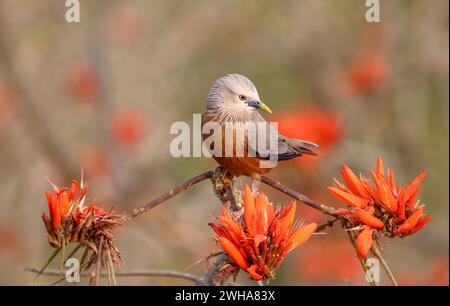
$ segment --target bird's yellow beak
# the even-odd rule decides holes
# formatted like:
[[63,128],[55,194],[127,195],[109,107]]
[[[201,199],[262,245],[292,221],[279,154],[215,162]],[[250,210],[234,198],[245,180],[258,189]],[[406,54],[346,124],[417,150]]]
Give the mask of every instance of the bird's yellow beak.
[[246,103],[250,106],[261,110],[269,113],[272,114],[272,112],[270,108],[265,104],[263,102],[257,101],[250,101]]

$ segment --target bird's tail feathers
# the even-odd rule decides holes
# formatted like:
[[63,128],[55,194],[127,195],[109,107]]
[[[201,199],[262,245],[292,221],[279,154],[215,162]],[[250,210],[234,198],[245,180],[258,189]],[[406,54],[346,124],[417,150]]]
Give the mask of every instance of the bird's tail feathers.
[[290,146],[292,146],[295,150],[301,154],[305,154],[317,156],[319,154],[318,153],[308,148],[319,148],[319,145],[318,145],[314,143],[302,140],[291,138],[286,138],[286,140]]

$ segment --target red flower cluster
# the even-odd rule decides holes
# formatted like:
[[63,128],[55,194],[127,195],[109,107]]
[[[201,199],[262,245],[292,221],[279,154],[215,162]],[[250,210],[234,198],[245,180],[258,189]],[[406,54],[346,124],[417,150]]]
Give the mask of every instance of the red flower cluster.
[[45,225],[48,234],[49,243],[53,246],[58,246],[62,243],[61,238],[62,233],[67,234],[69,228],[77,228],[89,217],[96,219],[104,217],[108,215],[108,213],[101,209],[95,206],[95,202],[87,206],[84,206],[87,191],[87,187],[81,182],[81,186],[76,180],[72,180],[70,188],[65,187],[59,188],[53,184],[53,190],[50,192],[46,192],[46,197],[50,215],[48,218],[44,211],[42,214],[42,219]]
[[363,229],[359,234],[356,241],[358,252],[362,258],[366,258],[367,254],[372,247],[373,233],[377,231],[389,237],[400,236],[402,237],[413,234],[419,230],[433,218],[424,214],[425,205],[420,205],[416,199],[420,190],[419,186],[426,174],[424,170],[404,188],[396,184],[393,170],[389,169],[386,177],[384,170],[383,160],[378,156],[376,171],[370,171],[374,184],[370,183],[369,180],[362,176],[358,178],[354,172],[347,166],[343,164],[342,175],[347,187],[335,179],[334,180],[337,187],[328,187],[328,191],[337,198],[350,206],[349,208],[340,210],[340,213],[346,215],[348,219],[357,225],[363,225]]
[[294,223],[296,204],[294,200],[285,207],[276,212],[272,204],[268,202],[267,198],[262,192],[255,197],[249,187],[245,185],[244,196],[244,216],[237,220],[225,207],[222,207],[222,215],[216,218],[219,224],[209,223],[210,227],[215,231],[219,244],[232,260],[230,264],[247,272],[253,280],[272,279],[275,277],[275,271],[288,253],[307,241],[315,231],[317,226],[314,222],[305,226],[300,226],[298,222]]

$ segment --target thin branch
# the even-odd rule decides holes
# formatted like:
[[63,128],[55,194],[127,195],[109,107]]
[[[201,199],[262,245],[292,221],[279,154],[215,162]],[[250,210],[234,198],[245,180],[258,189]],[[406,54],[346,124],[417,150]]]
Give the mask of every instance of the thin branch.
[[374,244],[373,243],[372,248],[373,254],[378,258],[385,271],[392,282],[394,286],[398,286],[398,284],[394,276],[387,263],[383,257],[378,247]]
[[96,268],[94,279],[94,284],[95,286],[99,285],[101,273],[102,264],[103,248],[103,236],[102,236],[99,243],[99,247],[97,255],[97,259]]
[[38,272],[35,278],[34,277],[34,282],[42,273],[49,265],[56,256],[61,250],[61,248],[56,248],[58,249],[55,249],[51,256],[50,256],[42,267]]
[[[203,285],[204,283],[201,277],[188,273],[176,271],[177,270],[155,269],[144,269],[140,270],[134,270],[126,272],[116,272],[115,275],[117,277],[171,277],[184,279],[189,280],[194,282],[198,285]],[[59,276],[59,270],[53,269],[45,269],[40,275]],[[39,269],[32,267],[23,267],[22,270],[28,272],[35,273],[39,273]],[[80,277],[88,278],[92,277],[91,276],[90,272],[86,271],[84,272],[80,272]],[[107,276],[107,272],[103,272],[100,274],[102,277]]]
[[144,205],[140,207],[134,209],[128,214],[131,219],[151,209],[167,200],[180,193],[186,190],[196,184],[200,182],[213,177],[214,171],[207,171],[196,176],[176,186],[167,192],[161,195],[155,199]]
[[272,179],[266,176],[261,176],[261,181],[266,184],[292,197],[321,212],[328,215],[336,216],[335,209],[331,207],[327,206],[316,201],[311,199],[310,198],[291,189]]

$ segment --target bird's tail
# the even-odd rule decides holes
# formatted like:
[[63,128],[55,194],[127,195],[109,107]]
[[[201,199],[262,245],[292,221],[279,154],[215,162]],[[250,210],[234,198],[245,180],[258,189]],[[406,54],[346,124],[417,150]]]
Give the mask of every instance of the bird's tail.
[[319,145],[318,145],[314,143],[302,140],[291,138],[287,138],[286,136],[286,140],[288,144],[298,152],[301,154],[305,154],[317,156],[319,154],[309,148],[319,148]]

